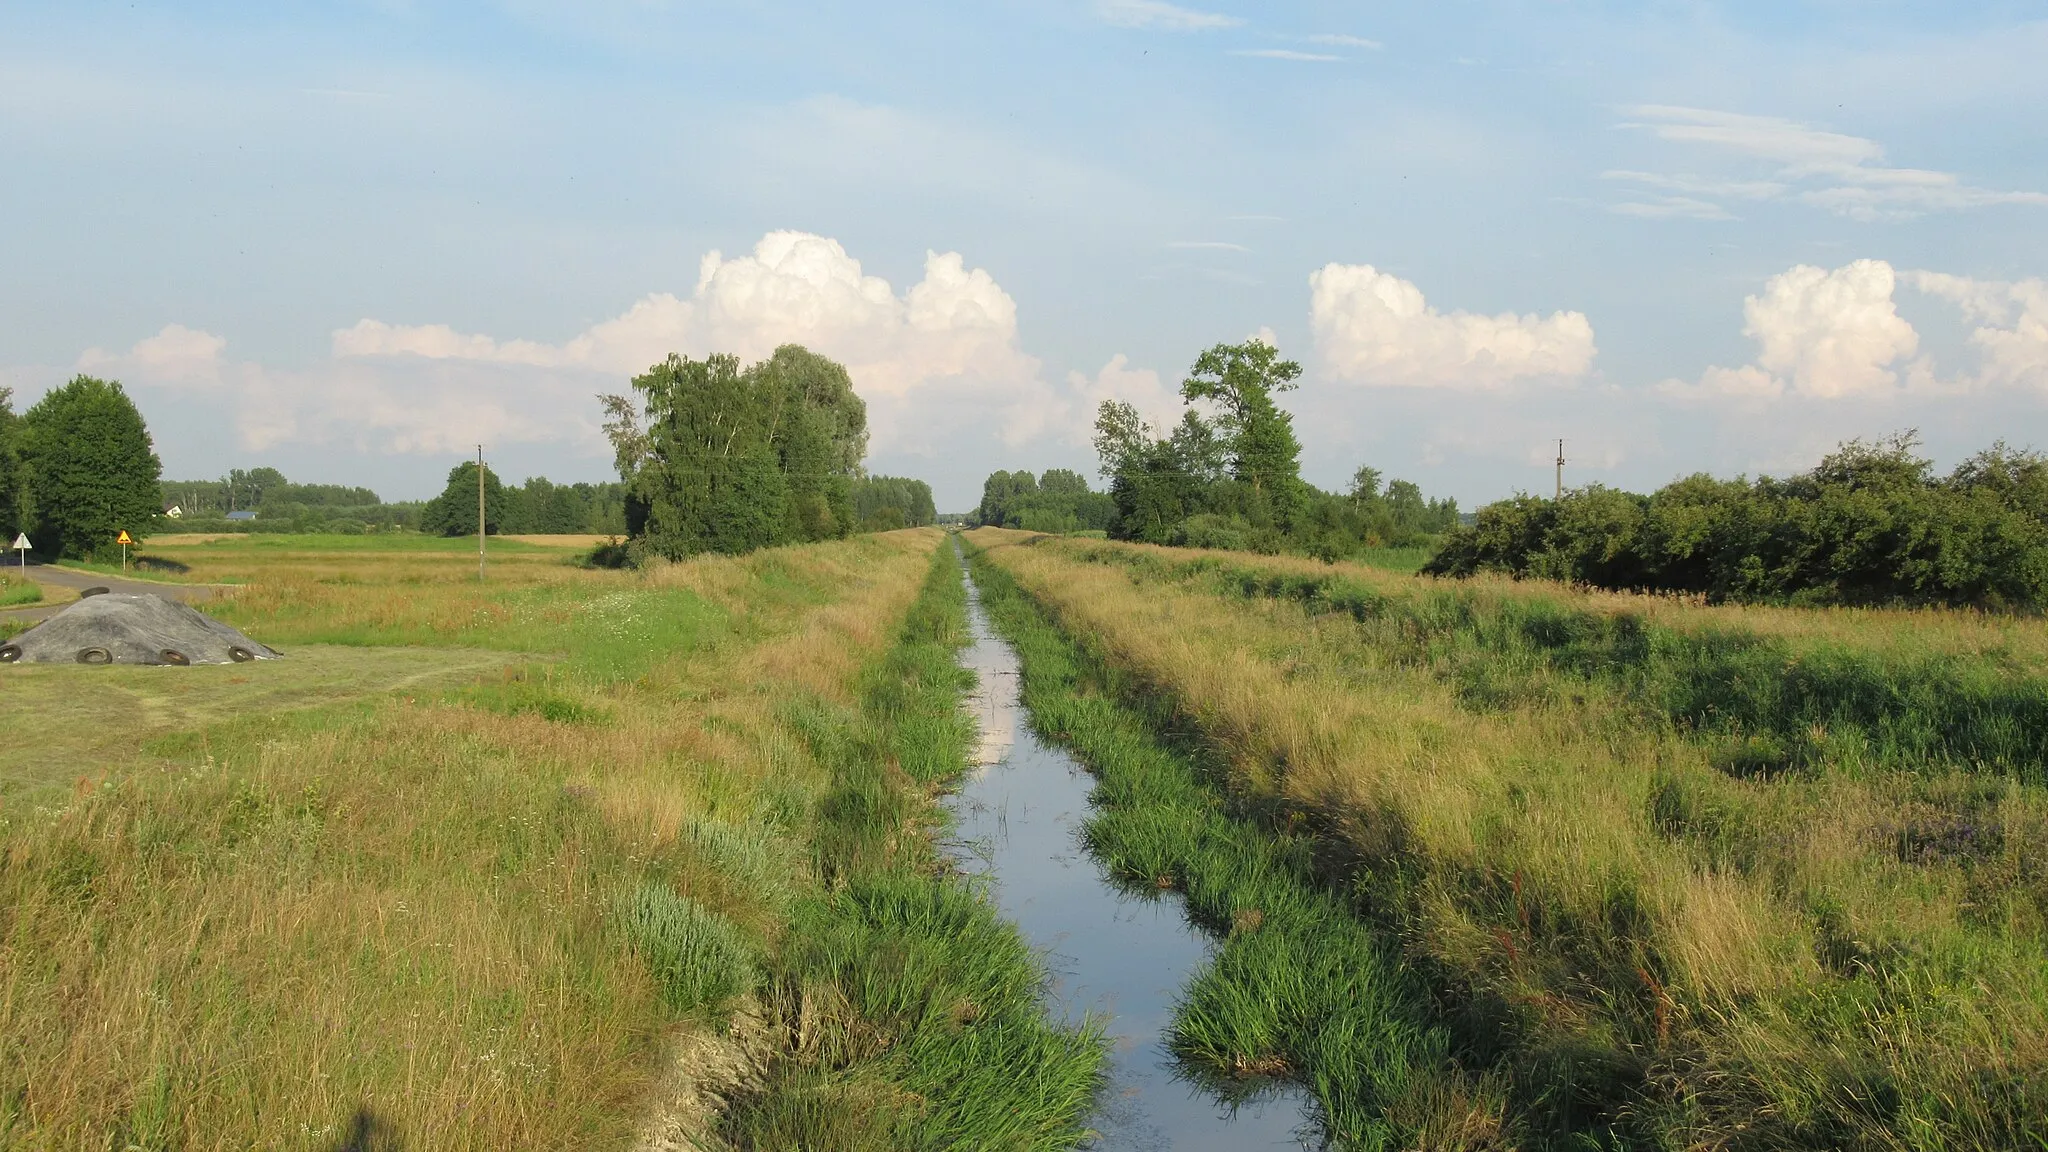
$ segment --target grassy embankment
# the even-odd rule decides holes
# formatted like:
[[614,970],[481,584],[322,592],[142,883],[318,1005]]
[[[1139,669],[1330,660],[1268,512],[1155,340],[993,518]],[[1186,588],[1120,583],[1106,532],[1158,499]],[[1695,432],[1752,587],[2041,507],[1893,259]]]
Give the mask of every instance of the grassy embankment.
[[[955,762],[958,679],[904,676],[904,659],[930,660],[932,626],[902,632],[940,535],[927,530],[677,565],[646,574],[578,571],[559,548],[495,549],[491,582],[480,587],[460,547],[377,549],[375,540],[238,540],[164,549],[197,579],[248,585],[212,611],[289,653],[281,663],[208,669],[9,667],[0,718],[34,745],[0,767],[12,790],[0,798],[0,1147],[362,1147],[387,1135],[417,1148],[621,1147],[723,1124],[737,1137],[764,1116],[801,1135],[834,1091],[863,1092],[898,1106],[873,1109],[870,1138],[934,1137],[945,1118],[978,1115],[987,1085],[945,1066],[970,1040],[991,1068],[1088,1046],[1042,1026],[1002,991],[1033,987],[1037,970],[988,912],[917,867],[922,793],[883,772],[879,755]],[[921,1014],[869,999],[893,958],[922,948],[928,987],[959,994]],[[1049,1097],[1003,1121],[1050,1133],[1074,1122],[1075,1100]],[[854,866],[841,848],[894,838],[893,863]],[[756,1002],[769,1024],[727,1040],[732,1009]],[[861,819],[845,815],[848,787],[895,804]],[[981,932],[978,955],[930,944],[965,927]],[[859,897],[888,881],[910,894],[896,904]],[[742,1102],[723,1120],[712,1113],[719,1087]],[[817,961],[812,939],[852,939]],[[801,1027],[777,1028],[797,999]]]
[[[1356,567],[1074,542],[988,532],[975,537],[1060,624],[1161,699],[1227,764],[1240,806],[1271,805],[1273,826],[1313,829],[1331,888],[1392,939],[1435,996],[1452,1045],[1437,1131],[1461,1131],[1467,1144],[1569,1145],[1589,1138],[1635,1146],[2013,1148],[2048,1140],[2048,807],[2041,789],[2048,650],[2037,623],[1951,614],[1728,609],[1490,582],[1448,587]],[[1254,1066],[1276,1054],[1250,1045],[1223,1062]]]

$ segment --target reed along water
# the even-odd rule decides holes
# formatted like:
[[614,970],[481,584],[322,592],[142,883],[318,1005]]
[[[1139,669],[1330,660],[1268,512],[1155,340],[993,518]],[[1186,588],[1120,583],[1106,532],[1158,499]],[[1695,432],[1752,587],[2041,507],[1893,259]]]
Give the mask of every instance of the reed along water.
[[962,660],[980,679],[972,704],[981,728],[976,767],[949,802],[960,840],[954,855],[962,870],[988,878],[999,907],[1046,957],[1054,979],[1049,995],[1054,1009],[1074,1021],[1091,1012],[1105,1021],[1112,1044],[1107,1085],[1089,1125],[1100,1135],[1089,1147],[1108,1152],[1294,1149],[1321,1147],[1322,1140],[1309,1095],[1284,1084],[1234,1110],[1183,1073],[1165,1042],[1180,987],[1209,959],[1214,940],[1186,920],[1178,895],[1144,898],[1119,891],[1082,845],[1078,832],[1088,816],[1093,779],[1064,749],[1041,742],[1026,721],[1019,697],[1018,658],[989,625],[970,572],[966,577],[972,643]]

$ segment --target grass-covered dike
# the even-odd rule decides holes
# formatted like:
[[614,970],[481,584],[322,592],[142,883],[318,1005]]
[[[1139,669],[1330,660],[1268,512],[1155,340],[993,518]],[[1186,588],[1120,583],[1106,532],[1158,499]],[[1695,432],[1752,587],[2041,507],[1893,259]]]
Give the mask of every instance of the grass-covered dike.
[[[1484,581],[1456,589],[1358,567],[980,532],[987,557],[1187,739],[1241,809],[1261,813],[1277,843],[1302,834],[1325,886],[1423,986],[1457,1072],[1433,1095],[1439,1146],[2007,1149],[2048,1140],[2048,989],[2040,860],[2048,803],[2030,774],[2028,735],[2010,718],[2038,683],[2043,644],[2019,621],[1951,613],[1720,607]],[[1751,703],[1742,724],[1693,721],[1669,702],[1718,693]],[[1797,734],[1799,756],[1760,757],[1772,730]],[[1900,707],[1856,712],[1860,684],[1891,693]]]

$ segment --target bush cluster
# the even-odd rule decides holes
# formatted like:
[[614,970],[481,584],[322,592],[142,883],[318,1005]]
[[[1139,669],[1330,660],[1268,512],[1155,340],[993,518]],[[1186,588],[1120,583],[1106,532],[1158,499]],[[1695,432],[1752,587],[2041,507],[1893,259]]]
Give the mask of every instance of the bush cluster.
[[1551,501],[1524,495],[1480,508],[1474,523],[1449,532],[1425,572],[1462,578],[1485,570],[1618,589],[1693,593],[1715,601],[1971,606],[2036,611],[2048,606],[2048,458],[2000,444],[1976,455],[1943,477],[1917,451],[1917,438],[1908,432],[1877,443],[1848,442],[1812,470],[1785,479],[1685,477],[1647,496],[1593,485]]

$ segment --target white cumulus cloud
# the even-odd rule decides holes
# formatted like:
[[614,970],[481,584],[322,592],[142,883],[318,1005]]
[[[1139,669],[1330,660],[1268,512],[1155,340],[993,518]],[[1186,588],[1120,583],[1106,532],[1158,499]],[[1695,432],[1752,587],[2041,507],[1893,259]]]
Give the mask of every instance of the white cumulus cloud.
[[844,363],[869,407],[877,446],[884,447],[924,435],[923,407],[994,413],[1008,440],[1032,434],[1061,412],[1063,401],[1040,378],[1040,363],[1018,347],[1016,304],[986,270],[969,267],[958,253],[927,253],[922,279],[901,292],[870,274],[834,240],[803,232],[770,232],[745,256],[705,255],[690,296],[649,293],[620,314],[558,343],[463,332],[441,323],[402,324],[369,317],[331,334],[331,358],[302,371],[282,371],[227,359],[223,337],[173,324],[124,352],[86,351],[78,367],[151,385],[224,392],[245,447],[267,448],[286,443],[342,443],[384,453],[442,453],[478,443],[553,442],[600,450],[594,393],[623,390],[626,380],[674,352],[696,357],[720,351],[756,361],[783,343],[799,343]]
[[2048,390],[2048,283],[2038,278],[2015,282],[1986,281],[1948,274],[1922,271],[1908,274],[1908,282],[1921,291],[1955,303],[1966,319],[1979,323],[1970,334],[1970,343],[1982,353],[1983,361],[1977,379],[1988,386],[2017,385]]
[[1319,355],[1332,374],[1361,384],[1494,388],[1518,379],[1577,377],[1589,371],[1596,352],[1592,327],[1584,313],[1559,311],[1548,316],[1443,312],[1429,305],[1417,285],[1369,266],[1331,263],[1311,274],[1311,322]]
[[1079,442],[1086,442],[1086,435],[1101,403],[1114,400],[1131,404],[1142,419],[1163,435],[1180,420],[1183,404],[1177,388],[1164,381],[1155,369],[1131,367],[1126,354],[1116,353],[1092,377],[1080,372],[1069,372],[1068,383],[1074,412],[1079,417],[1070,433]]
[[649,294],[622,314],[558,344],[463,334],[442,325],[399,326],[368,319],[333,335],[337,357],[411,356],[550,368],[579,367],[620,375],[636,374],[673,352],[696,356],[725,351],[749,361],[767,356],[778,344],[797,343],[842,361],[864,395],[900,397],[930,382],[968,376],[997,385],[1036,378],[1038,363],[1017,347],[1016,304],[985,270],[968,268],[959,253],[927,253],[924,278],[899,297],[887,281],[867,274],[836,240],[806,233],[781,231],[765,235],[750,255],[729,259],[714,251],[703,258],[695,291],[687,301],[667,293]]
[[1820,397],[1837,397],[1888,389],[1898,382],[1891,365],[1910,358],[1918,351],[1918,334],[1897,312],[1893,296],[1896,278],[1888,262],[1865,259],[1831,271],[1800,264],[1768,281],[1762,295],[1745,298],[1745,334],[1759,342],[1758,367],[1788,381],[1794,391]]
[[1833,270],[1800,264],[1767,280],[1762,293],[1744,299],[1745,335],[1758,342],[1756,362],[1736,368],[1709,367],[1697,385],[1666,381],[1665,389],[1679,395],[1715,395],[1756,399],[1792,393],[1822,400],[1890,392],[1900,381],[1894,365],[1911,360],[1918,351],[1919,335],[1897,311],[1894,298],[1897,276],[1887,261],[1863,259]]
[[218,383],[226,340],[213,334],[174,323],[167,325],[156,334],[140,341],[125,353],[114,353],[95,347],[83,352],[77,363],[78,370],[87,373],[138,373],[158,380],[205,384]]

